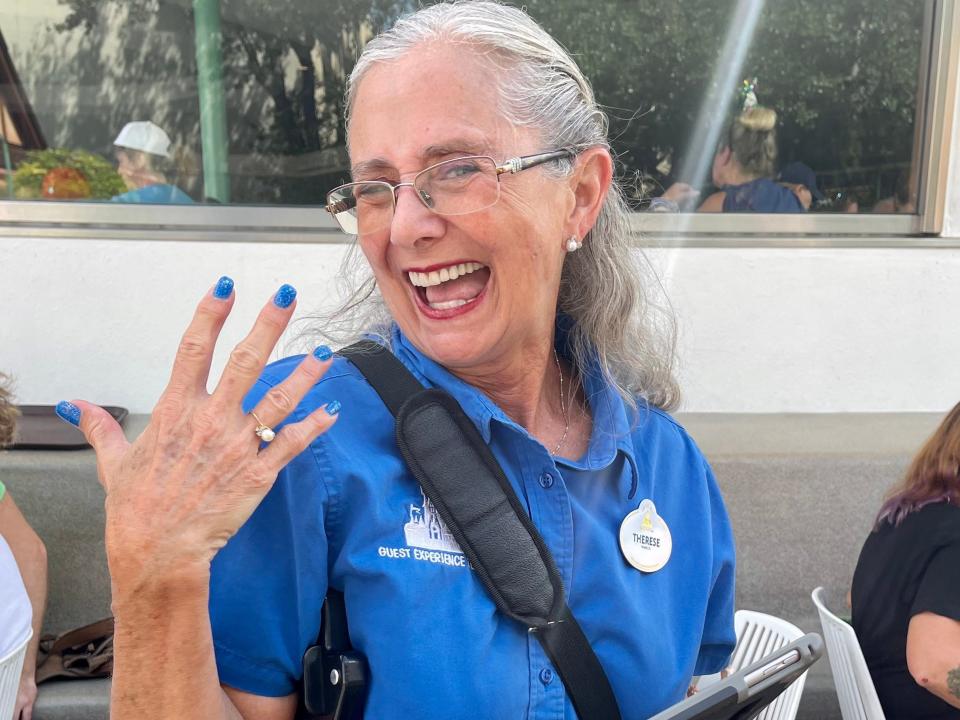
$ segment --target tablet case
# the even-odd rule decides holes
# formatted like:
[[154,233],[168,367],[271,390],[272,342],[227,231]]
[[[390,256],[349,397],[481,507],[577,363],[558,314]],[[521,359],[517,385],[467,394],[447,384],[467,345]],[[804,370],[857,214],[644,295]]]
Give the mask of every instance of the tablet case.
[[[751,720],[758,715],[823,655],[823,640],[818,634],[809,633],[711,686],[655,715],[651,720]],[[799,660],[786,667],[776,670],[749,688],[744,678],[763,667],[776,658],[795,650],[800,652]]]
[[[18,405],[21,415],[17,421],[17,433],[11,449],[73,450],[86,449],[90,447],[81,431],[58,417],[55,413],[53,405]],[[103,406],[121,425],[128,414],[127,409],[114,406]]]

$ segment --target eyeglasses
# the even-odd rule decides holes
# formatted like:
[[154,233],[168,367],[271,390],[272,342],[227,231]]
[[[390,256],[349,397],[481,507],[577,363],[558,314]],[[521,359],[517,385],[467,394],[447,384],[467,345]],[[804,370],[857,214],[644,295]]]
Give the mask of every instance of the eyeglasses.
[[418,173],[411,182],[361,181],[342,185],[328,192],[326,209],[346,234],[365,235],[387,228],[392,224],[399,188],[410,186],[422,204],[436,214],[447,216],[465,215],[485,209],[495,204],[500,197],[500,176],[505,173],[514,174],[547,162],[575,155],[571,150],[556,150],[527,156],[510,158],[500,165],[490,156],[468,156],[444,161],[430,166]]

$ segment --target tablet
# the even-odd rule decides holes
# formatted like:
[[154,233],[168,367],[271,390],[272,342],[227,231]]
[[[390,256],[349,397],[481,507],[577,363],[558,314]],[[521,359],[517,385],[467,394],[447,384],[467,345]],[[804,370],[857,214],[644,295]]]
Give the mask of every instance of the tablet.
[[654,716],[649,720],[751,720],[772,702],[808,669],[823,654],[823,642],[819,635],[811,632],[690,697]]
[[[17,422],[16,435],[11,449],[72,450],[86,449],[90,447],[81,431],[57,417],[54,405],[18,405],[21,414]],[[125,408],[112,406],[103,406],[121,425],[129,412]]]

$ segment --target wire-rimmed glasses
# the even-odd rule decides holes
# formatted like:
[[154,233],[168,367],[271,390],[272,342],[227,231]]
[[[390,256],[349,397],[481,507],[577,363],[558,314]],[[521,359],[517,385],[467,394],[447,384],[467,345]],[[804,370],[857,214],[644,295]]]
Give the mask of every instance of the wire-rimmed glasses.
[[365,235],[385,229],[392,223],[398,190],[402,187],[411,187],[422,204],[434,213],[447,216],[463,215],[483,210],[495,204],[500,197],[500,175],[507,173],[514,174],[535,166],[565,157],[572,157],[575,153],[564,149],[511,158],[500,165],[490,156],[467,156],[439,162],[420,171],[411,182],[394,183],[382,180],[363,181],[344,184],[328,192],[326,209],[336,220],[342,230],[349,235]]

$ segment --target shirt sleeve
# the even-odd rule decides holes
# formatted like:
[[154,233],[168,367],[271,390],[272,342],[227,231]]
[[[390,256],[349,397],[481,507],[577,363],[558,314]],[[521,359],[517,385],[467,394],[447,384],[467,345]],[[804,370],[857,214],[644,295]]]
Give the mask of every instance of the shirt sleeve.
[[315,642],[319,629],[322,605],[327,589],[327,542],[324,524],[328,498],[318,459],[318,440],[282,470],[274,486],[244,525],[217,554],[212,562],[209,606],[217,668],[221,683],[256,695],[280,697],[293,693],[302,675],[302,656],[307,647]]
[[713,557],[713,580],[707,607],[701,645],[693,675],[705,675],[719,672],[727,666],[736,643],[734,622],[735,582],[735,549],[731,524],[717,483],[710,467],[704,459],[703,463],[710,495]]
[[937,550],[924,572],[919,584],[910,612],[911,617],[920,613],[929,612],[956,620],[960,620],[960,571],[960,541],[956,541]]

